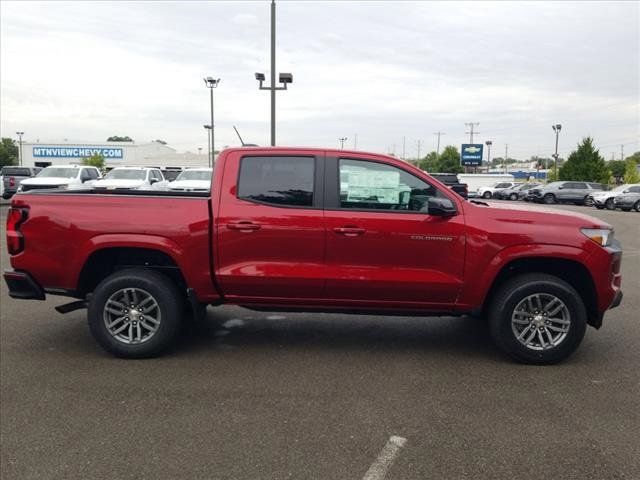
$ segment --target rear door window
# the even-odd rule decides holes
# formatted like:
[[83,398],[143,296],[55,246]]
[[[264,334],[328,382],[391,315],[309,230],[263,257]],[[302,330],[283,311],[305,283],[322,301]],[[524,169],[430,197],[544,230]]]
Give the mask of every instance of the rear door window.
[[314,157],[307,157],[259,156],[254,157],[245,157],[241,159],[237,196],[241,199],[280,206],[313,207],[315,161]]

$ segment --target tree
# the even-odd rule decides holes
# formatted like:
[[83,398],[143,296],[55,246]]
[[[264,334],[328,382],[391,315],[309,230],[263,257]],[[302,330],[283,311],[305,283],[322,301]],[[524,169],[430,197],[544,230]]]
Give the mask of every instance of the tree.
[[18,162],[18,147],[13,139],[5,137],[2,137],[0,144],[0,167],[11,165],[16,165]]
[[436,153],[437,152],[433,151],[429,153],[423,158],[418,161],[418,167],[423,170],[429,172],[437,172],[438,158]]
[[129,136],[112,136],[106,139],[107,142],[133,142],[133,138],[132,140]]
[[624,176],[625,172],[625,162],[620,160],[608,161],[608,165],[612,175],[616,180],[620,180]]
[[455,173],[462,173],[464,170],[460,164],[460,154],[455,146],[447,146],[442,153],[438,159],[438,172]]
[[633,157],[628,157],[625,162],[624,183],[632,184],[633,183],[640,183],[640,174],[638,171],[638,165]]
[[634,160],[636,164],[640,164],[640,151],[638,151],[633,154],[625,159],[626,160],[630,159]]
[[586,181],[604,183],[608,183],[610,178],[611,174],[603,158],[595,147],[591,137],[586,137],[569,156],[567,160],[559,171],[559,179],[563,180]]
[[82,159],[82,163],[83,165],[94,166],[100,169],[103,169],[104,167],[105,160],[103,155],[99,154],[95,154],[90,157]]

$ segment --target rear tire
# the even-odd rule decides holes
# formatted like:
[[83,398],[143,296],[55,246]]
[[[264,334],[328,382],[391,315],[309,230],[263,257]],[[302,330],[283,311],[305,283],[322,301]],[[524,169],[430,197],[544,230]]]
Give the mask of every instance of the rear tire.
[[640,200],[635,203],[633,208],[638,212],[640,212]]
[[543,200],[545,204],[553,204],[557,203],[556,198],[554,194],[549,193],[544,195]]
[[610,198],[605,201],[605,205],[604,206],[609,210],[615,210],[614,199],[612,198]]
[[545,274],[523,274],[511,279],[500,287],[492,301],[488,311],[490,329],[493,340],[502,351],[519,362],[538,365],[558,363],[572,354],[580,344],[586,331],[587,315],[583,301],[575,289],[560,278]]
[[517,200],[518,199],[518,195],[514,193],[510,195],[509,199],[513,201]]
[[492,193],[489,191],[485,191],[482,196],[485,199],[491,199],[492,197]]
[[172,345],[178,335],[184,303],[183,297],[174,283],[164,275],[148,269],[140,268],[133,268],[119,271],[104,279],[95,289],[88,308],[88,320],[91,332],[100,346],[113,355],[124,358],[147,358],[159,355]]

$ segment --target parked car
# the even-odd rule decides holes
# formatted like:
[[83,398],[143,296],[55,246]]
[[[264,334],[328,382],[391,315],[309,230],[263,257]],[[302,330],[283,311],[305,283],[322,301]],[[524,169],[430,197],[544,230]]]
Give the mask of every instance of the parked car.
[[480,187],[477,191],[477,196],[485,199],[489,199],[493,197],[495,191],[510,188],[516,185],[516,182],[507,182],[501,181],[503,182],[497,182],[490,186],[486,186]]
[[614,200],[619,195],[627,193],[640,193],[640,184],[626,184],[615,187],[614,189],[607,191],[595,192],[589,195],[585,204],[594,206],[599,209],[607,208],[607,209],[611,210],[615,209]]
[[546,185],[535,188],[529,190],[527,197],[530,201],[549,204],[560,203],[573,203],[577,205],[584,205],[590,195],[603,190],[603,185],[597,183],[566,181],[559,181],[550,183]]
[[174,191],[194,191],[205,192],[210,190],[211,186],[211,181],[213,169],[211,168],[190,168],[182,171],[175,180],[168,184],[168,189]]
[[510,188],[499,190],[494,193],[494,197],[503,200],[520,200],[524,199],[527,194],[528,190],[536,187],[540,184],[534,183],[522,183],[513,186]]
[[445,184],[455,192],[461,196],[466,199],[468,198],[468,192],[467,185],[459,181],[457,174],[453,173],[429,173],[432,177]]
[[130,190],[134,189],[141,190],[165,190],[168,183],[165,179],[160,169],[156,168],[136,167],[116,167],[109,171],[104,178],[94,183],[93,188],[97,190]]
[[42,169],[38,167],[6,166],[4,166],[0,171],[0,186],[1,194],[3,199],[9,199],[17,192],[22,180],[36,176]]
[[634,191],[634,192],[623,193],[619,195],[614,198],[614,206],[624,211],[629,211],[633,209],[640,213],[640,193]]
[[79,300],[56,308],[63,313],[87,307],[89,328],[99,344],[114,355],[131,358],[159,355],[175,341],[186,305],[198,316],[206,304],[233,304],[263,310],[310,310],[369,314],[373,311],[408,314],[487,315],[492,338],[502,350],[519,361],[540,364],[559,362],[579,346],[588,324],[600,328],[605,312],[621,303],[621,246],[614,238],[612,227],[599,219],[568,212],[518,208],[511,205],[466,202],[448,188],[408,162],[382,155],[334,150],[273,147],[226,149],[218,159],[210,193],[157,192],[132,196],[121,191],[29,192],[15,196],[7,215],[7,243],[12,269],[3,273],[11,298],[44,299],[47,294],[66,295]]
[[461,173],[457,175],[458,181],[467,185],[469,198],[474,198],[478,196],[478,190],[482,187],[492,187],[498,182],[515,182],[514,175],[510,174],[498,173],[491,174],[483,173]]
[[23,192],[39,189],[56,189],[71,190],[86,189],[90,187],[95,180],[101,178],[100,172],[97,168],[92,166],[70,165],[57,165],[45,167],[35,177],[27,179],[21,181],[18,191]]

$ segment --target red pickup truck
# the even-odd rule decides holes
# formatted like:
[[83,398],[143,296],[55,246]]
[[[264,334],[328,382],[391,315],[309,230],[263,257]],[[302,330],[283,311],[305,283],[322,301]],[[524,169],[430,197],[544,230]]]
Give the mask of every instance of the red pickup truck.
[[87,307],[89,326],[98,343],[114,355],[131,358],[156,356],[170,346],[186,313],[201,315],[206,305],[234,304],[253,309],[418,315],[475,315],[487,318],[492,336],[503,351],[519,361],[538,364],[558,362],[573,352],[582,340],[587,324],[600,328],[605,311],[621,303],[621,249],[609,225],[588,216],[535,207],[525,209],[465,200],[423,171],[392,157],[352,151],[292,148],[233,148],[222,152],[217,160],[210,194],[165,192],[31,191],[15,195],[7,219],[7,244],[13,269],[3,274],[13,298],[43,300],[46,293],[80,299],[57,308],[60,313]]

